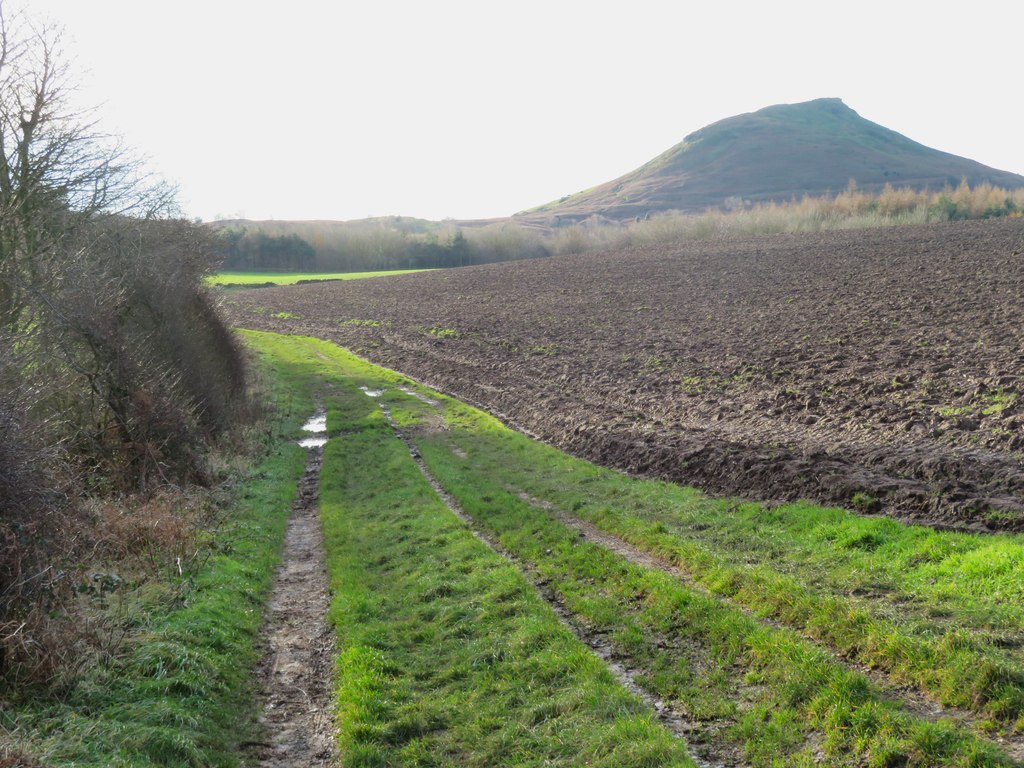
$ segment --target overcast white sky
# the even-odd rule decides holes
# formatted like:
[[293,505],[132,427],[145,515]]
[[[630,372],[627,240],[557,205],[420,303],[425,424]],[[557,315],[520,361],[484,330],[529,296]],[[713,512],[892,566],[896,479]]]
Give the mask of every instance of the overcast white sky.
[[830,2],[670,2],[385,0],[264,2],[260,0],[31,0],[30,9],[65,26],[67,53],[82,73],[81,103],[101,106],[102,126],[123,136],[160,173],[179,186],[188,216],[296,219],[347,219],[393,214],[439,219],[503,216],[606,181],[633,169],[712,121],[774,104],[837,96],[863,116],[933,147],[1024,175],[1024,101],[1021,96],[1024,1],[1006,0],[945,7],[933,0]]

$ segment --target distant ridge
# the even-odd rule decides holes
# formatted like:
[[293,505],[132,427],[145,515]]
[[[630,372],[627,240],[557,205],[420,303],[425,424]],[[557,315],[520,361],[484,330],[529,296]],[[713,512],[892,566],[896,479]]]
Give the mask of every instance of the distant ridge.
[[863,118],[837,98],[824,98],[796,104],[777,105],[718,121],[686,136],[683,141],[639,168],[615,180],[514,216],[525,221],[545,219],[551,224],[568,223],[596,215],[619,220],[667,210],[697,211],[744,202],[778,201],[842,191],[853,178],[862,191],[877,192],[888,183],[896,187],[939,190],[946,185],[956,186],[964,177],[972,187],[985,182],[1005,188],[1024,188],[1024,176],[995,169],[974,161],[925,146],[891,130]]

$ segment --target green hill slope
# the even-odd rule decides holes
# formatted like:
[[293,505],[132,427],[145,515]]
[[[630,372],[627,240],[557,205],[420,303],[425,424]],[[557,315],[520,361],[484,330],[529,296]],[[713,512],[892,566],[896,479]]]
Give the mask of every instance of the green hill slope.
[[853,178],[864,191],[878,191],[887,183],[900,187],[941,189],[946,184],[956,186],[963,177],[973,186],[985,182],[1008,188],[1024,188],[1024,176],[994,169],[971,160],[930,148],[863,118],[837,98],[825,98],[792,105],[778,105],[721,120],[689,135],[680,143],[634,171],[612,181],[521,214],[522,218],[546,217],[572,221],[596,214],[617,220],[664,210],[698,211],[743,200],[758,202],[840,192]]

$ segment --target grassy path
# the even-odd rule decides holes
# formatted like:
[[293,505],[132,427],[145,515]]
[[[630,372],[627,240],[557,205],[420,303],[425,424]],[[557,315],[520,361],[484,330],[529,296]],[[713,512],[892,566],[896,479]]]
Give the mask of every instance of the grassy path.
[[[691,766],[685,747],[659,725],[653,711],[628,691],[559,623],[518,572],[476,539],[448,510],[423,478],[406,450],[383,422],[327,444],[322,484],[322,510],[334,601],[330,614],[339,634],[338,688],[341,754],[345,766],[496,765]],[[334,428],[351,429],[355,422],[340,421]]]
[[[475,428],[424,438],[425,444],[444,443],[448,450],[472,451],[474,477],[499,477],[502,490],[567,513],[677,568],[709,591],[792,628],[832,648],[837,654],[889,674],[897,684],[910,684],[942,705],[967,709],[987,730],[1011,739],[1024,728],[1024,659],[1021,655],[1020,603],[1014,598],[1024,582],[1024,550],[1019,537],[945,533],[803,504],[769,509],[759,505],[707,499],[696,492],[663,483],[631,480],[569,458],[517,436],[494,435]],[[521,458],[509,462],[510,450]]]
[[476,539],[439,499],[377,407],[335,363],[340,351],[321,344],[261,335],[252,340],[265,353],[294,370],[321,371],[321,392],[328,409],[328,433],[344,435],[325,445],[321,485],[321,510],[333,599],[330,616],[339,638],[337,691],[340,759],[345,766],[456,765],[497,766],[693,766],[684,744],[660,725],[654,710],[629,691],[558,620],[519,572]]
[[[466,525],[477,538],[496,554],[512,562],[522,571],[548,603],[561,622],[600,658],[623,686],[646,702],[656,713],[663,725],[679,738],[685,739],[702,730],[702,725],[681,712],[666,705],[643,688],[639,681],[644,671],[631,664],[629,659],[617,655],[612,646],[577,622],[556,594],[547,588],[547,583],[529,563],[523,561],[476,525],[474,520],[462,510],[455,498],[450,495],[431,473],[413,441],[402,432],[387,407],[382,405],[382,410],[395,433],[406,444],[423,476],[451,512]],[[736,764],[737,759],[734,754],[712,753],[706,744],[698,758],[698,765],[705,768]]]
[[[824,634],[815,635],[785,616],[768,623],[757,617],[773,612],[755,603],[741,569],[729,570],[724,556],[705,572],[683,567],[695,584],[591,541],[552,509],[555,504],[604,531],[678,566],[676,549],[687,542],[670,527],[687,517],[665,501],[664,493],[699,499],[692,491],[630,480],[552,451],[511,432],[481,413],[361,362],[324,342],[301,341],[336,378],[332,397],[327,398],[330,430],[347,432],[345,439],[329,443],[327,457],[340,450],[353,462],[347,446],[369,434],[395,447],[405,466],[400,472],[417,473],[414,460],[387,429],[378,401],[385,403],[400,430],[416,445],[431,473],[488,538],[517,559],[519,565],[588,637],[598,638],[633,669],[642,670],[646,691],[701,726],[693,734],[697,754],[734,754],[750,765],[1015,765],[999,746],[999,739],[1013,736],[1012,706],[994,710],[989,702],[1014,701],[1013,675],[995,676],[988,689],[993,695],[972,700],[974,711],[991,718],[969,728],[907,708],[841,657]],[[354,494],[378,494],[381,477],[392,483],[397,468],[366,470],[368,486]],[[669,517],[669,522],[641,520],[636,512],[638,499]],[[796,590],[779,594],[800,605],[808,586],[795,579]],[[900,625],[893,623],[895,638],[913,653],[918,652]],[[460,592],[451,609],[464,612],[477,601]],[[383,498],[373,502],[380,509],[395,509],[397,501]],[[786,577],[757,562],[746,570],[764,569],[767,576]],[[811,600],[806,611],[821,621],[820,605]],[[433,689],[412,687],[409,702]],[[379,519],[366,511],[359,530]],[[814,512],[836,524],[833,511]],[[379,529],[363,546],[386,537]],[[430,485],[419,476],[420,492],[429,493]],[[932,680],[925,680],[920,689],[941,688]],[[403,619],[417,625],[424,617],[412,615]],[[437,512],[456,525],[455,517],[445,510]],[[362,594],[376,604],[383,596]],[[864,627],[877,618],[866,612]],[[768,589],[780,583],[767,578]]]

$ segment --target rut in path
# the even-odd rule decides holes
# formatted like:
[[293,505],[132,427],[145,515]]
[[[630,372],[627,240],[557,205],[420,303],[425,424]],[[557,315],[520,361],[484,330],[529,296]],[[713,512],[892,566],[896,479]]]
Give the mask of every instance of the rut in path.
[[261,768],[281,768],[295,766],[306,768],[324,768],[335,764],[334,745],[336,728],[332,700],[332,666],[335,648],[334,632],[325,619],[329,604],[328,583],[319,514],[319,480],[322,463],[322,447],[310,448],[308,461],[287,531],[283,560],[268,605],[263,633],[267,650],[258,670],[265,740],[252,755]]

